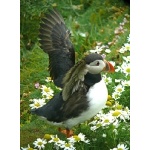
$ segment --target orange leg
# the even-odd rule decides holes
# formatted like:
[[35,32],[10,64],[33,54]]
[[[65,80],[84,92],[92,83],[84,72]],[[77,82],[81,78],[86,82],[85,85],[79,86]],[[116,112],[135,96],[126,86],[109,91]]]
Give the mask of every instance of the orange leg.
[[65,130],[63,130],[60,128],[58,128],[58,131],[66,135],[67,138],[71,137],[73,135],[73,131],[68,129],[67,127]]

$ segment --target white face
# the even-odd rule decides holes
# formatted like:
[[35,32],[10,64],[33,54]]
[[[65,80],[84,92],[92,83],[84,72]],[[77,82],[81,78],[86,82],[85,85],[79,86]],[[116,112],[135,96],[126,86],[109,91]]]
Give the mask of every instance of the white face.
[[94,60],[96,61],[89,63],[91,64],[86,65],[86,69],[87,69],[89,73],[93,74],[97,74],[101,72],[106,66],[106,63],[102,60]]

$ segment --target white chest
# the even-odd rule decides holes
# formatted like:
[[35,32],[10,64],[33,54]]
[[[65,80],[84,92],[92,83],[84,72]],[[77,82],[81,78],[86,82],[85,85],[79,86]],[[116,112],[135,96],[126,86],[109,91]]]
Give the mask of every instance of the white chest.
[[89,106],[89,110],[92,110],[97,109],[94,111],[98,110],[101,110],[104,106],[106,102],[108,94],[107,88],[105,83],[102,79],[101,81],[97,83],[89,89],[89,93],[88,91],[87,96],[89,102],[90,108]]
[[87,98],[89,102],[89,108],[78,117],[70,119],[69,120],[65,122],[66,126],[71,127],[79,123],[81,123],[87,120],[88,120],[97,114],[105,105],[107,100],[108,92],[104,81],[102,79],[101,81],[95,84],[94,86],[90,87],[90,88],[87,94]]

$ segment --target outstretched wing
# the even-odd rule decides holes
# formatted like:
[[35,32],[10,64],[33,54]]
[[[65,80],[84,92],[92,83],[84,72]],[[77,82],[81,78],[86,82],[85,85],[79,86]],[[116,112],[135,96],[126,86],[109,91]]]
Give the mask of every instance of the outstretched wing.
[[50,75],[54,81],[55,85],[61,87],[62,87],[62,81],[64,77],[67,72],[75,63],[75,52],[72,44],[70,40],[70,32],[66,27],[63,19],[56,9],[52,10],[50,10],[48,14],[47,13],[43,19],[42,18],[42,22],[40,25],[40,34],[39,34],[41,47],[49,56],[49,65]]

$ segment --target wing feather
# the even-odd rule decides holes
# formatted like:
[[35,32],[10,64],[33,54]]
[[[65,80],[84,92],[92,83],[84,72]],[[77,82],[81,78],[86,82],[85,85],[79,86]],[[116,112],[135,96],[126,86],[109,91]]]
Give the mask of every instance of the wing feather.
[[63,80],[64,87],[63,88],[62,94],[63,98],[64,101],[68,100],[71,95],[77,91],[80,87],[84,88],[85,84],[84,86],[84,77],[87,73],[87,71],[85,61],[82,60],[80,61],[69,70]]
[[54,10],[50,10],[41,21],[40,26],[39,32],[39,36],[40,40],[39,39],[40,45],[40,46],[43,50],[45,52],[49,55],[49,67],[50,75],[53,79],[55,84],[60,87],[62,87],[62,81],[65,75],[69,70],[75,63],[75,53],[73,45],[70,39],[70,35],[62,17],[56,9],[52,9]]

